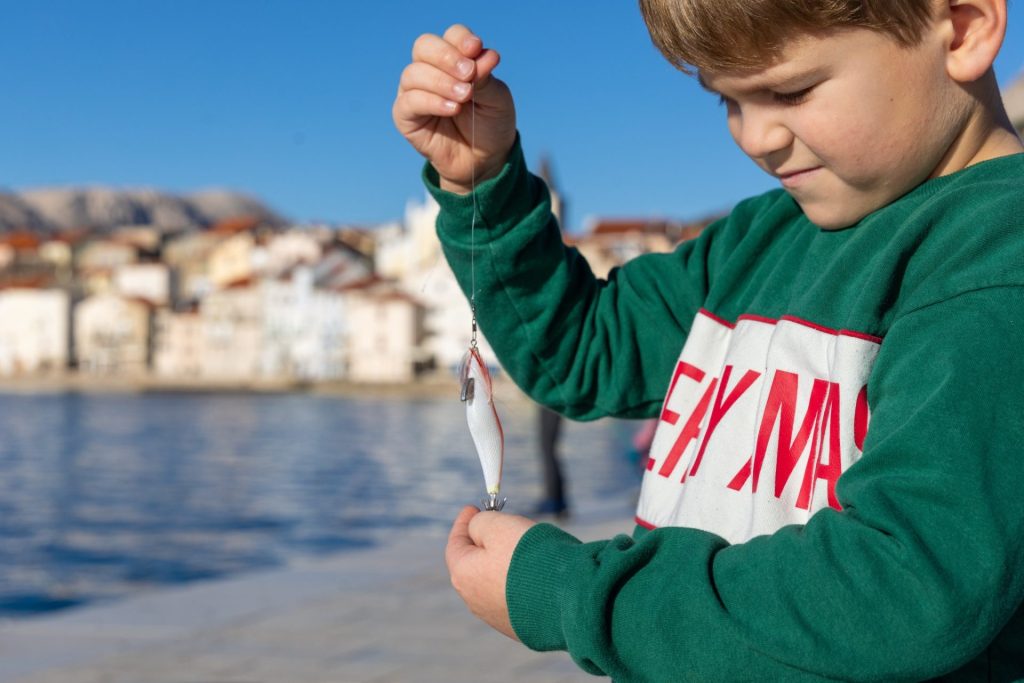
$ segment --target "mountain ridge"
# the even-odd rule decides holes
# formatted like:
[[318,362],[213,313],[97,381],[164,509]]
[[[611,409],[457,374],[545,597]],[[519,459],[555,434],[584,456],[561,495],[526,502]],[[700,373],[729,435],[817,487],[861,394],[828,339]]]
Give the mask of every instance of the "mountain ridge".
[[103,233],[125,226],[151,225],[168,232],[191,229],[205,229],[225,219],[240,216],[250,216],[277,227],[286,224],[286,219],[257,198],[244,192],[215,188],[182,194],[167,192],[151,188],[118,188],[103,186],[58,187],[29,188],[15,191],[0,188],[0,233],[24,230],[46,235],[84,228]]

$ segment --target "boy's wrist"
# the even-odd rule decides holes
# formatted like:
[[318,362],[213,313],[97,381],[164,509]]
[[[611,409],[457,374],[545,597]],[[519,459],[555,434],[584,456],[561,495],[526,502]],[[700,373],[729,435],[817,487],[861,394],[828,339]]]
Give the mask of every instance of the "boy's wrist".
[[494,175],[476,182],[475,196],[446,189],[436,169],[429,162],[424,165],[422,178],[427,189],[441,207],[436,229],[443,243],[460,247],[469,247],[474,243],[469,230],[475,214],[477,230],[483,229],[486,235],[476,234],[475,241],[495,239],[509,232],[522,222],[525,216],[538,209],[545,200],[543,184],[528,173],[518,137],[502,166],[494,170]]
[[508,161],[510,153],[505,155],[496,162],[490,166],[480,170],[470,184],[452,180],[438,174],[438,185],[441,190],[463,196],[471,193],[474,189],[474,185],[478,185],[500,175]]
[[571,588],[572,582],[566,578],[566,574],[581,544],[579,540],[555,526],[543,522],[530,528],[519,541],[512,558],[506,582],[506,601],[512,626],[518,638],[531,649],[544,651],[566,649],[565,637],[561,621],[564,591]]

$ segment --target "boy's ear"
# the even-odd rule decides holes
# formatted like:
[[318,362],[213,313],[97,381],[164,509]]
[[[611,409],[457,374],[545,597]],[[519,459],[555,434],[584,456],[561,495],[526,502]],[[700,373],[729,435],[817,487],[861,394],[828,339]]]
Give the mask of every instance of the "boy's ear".
[[947,0],[944,9],[945,16],[940,16],[952,30],[947,57],[947,70],[950,77],[960,83],[973,82],[985,75],[991,67],[1004,39],[1007,22],[1006,0]]

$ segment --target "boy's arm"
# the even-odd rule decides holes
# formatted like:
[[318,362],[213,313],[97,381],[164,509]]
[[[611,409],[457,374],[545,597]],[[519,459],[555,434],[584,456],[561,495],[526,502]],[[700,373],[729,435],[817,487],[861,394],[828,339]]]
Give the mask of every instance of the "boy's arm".
[[475,284],[476,314],[482,330],[508,373],[532,398],[574,419],[591,419],[607,415],[642,417],[656,414],[663,399],[670,373],[691,323],[707,292],[710,229],[703,238],[680,246],[675,253],[643,256],[612,272],[607,280],[596,279],[579,251],[564,246],[558,224],[551,213],[550,198],[544,182],[527,172],[518,139],[501,174],[476,188],[477,220],[472,230],[473,197],[441,192],[436,171],[428,165],[424,173],[426,184],[442,207],[436,226],[447,258],[468,298]]
[[509,570],[506,596],[513,626],[520,639],[535,650],[567,649],[584,669],[622,680],[803,680],[819,677],[855,680],[921,680],[955,670],[981,653],[1020,607],[1024,593],[1024,508],[1020,489],[1024,476],[1024,286],[980,289],[905,315],[892,326],[882,345],[868,389],[873,414],[861,459],[842,476],[835,491],[844,510],[822,509],[803,526],[794,526],[735,545],[695,528],[662,528],[638,537],[584,544],[549,524],[534,525],[517,545]]

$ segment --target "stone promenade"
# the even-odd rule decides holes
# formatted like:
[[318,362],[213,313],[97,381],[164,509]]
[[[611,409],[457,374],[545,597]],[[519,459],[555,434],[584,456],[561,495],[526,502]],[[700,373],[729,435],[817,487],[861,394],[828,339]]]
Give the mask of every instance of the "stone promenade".
[[[402,536],[386,546],[297,563],[286,568],[158,591],[106,605],[98,605],[37,618],[0,622],[0,683],[383,683],[387,682],[464,683],[567,683],[598,680],[581,672],[564,653],[535,653],[490,630],[472,617],[449,585],[443,559],[444,536],[435,533]],[[619,503],[615,515],[583,514],[564,527],[586,541],[630,532],[632,524],[628,506]]]

